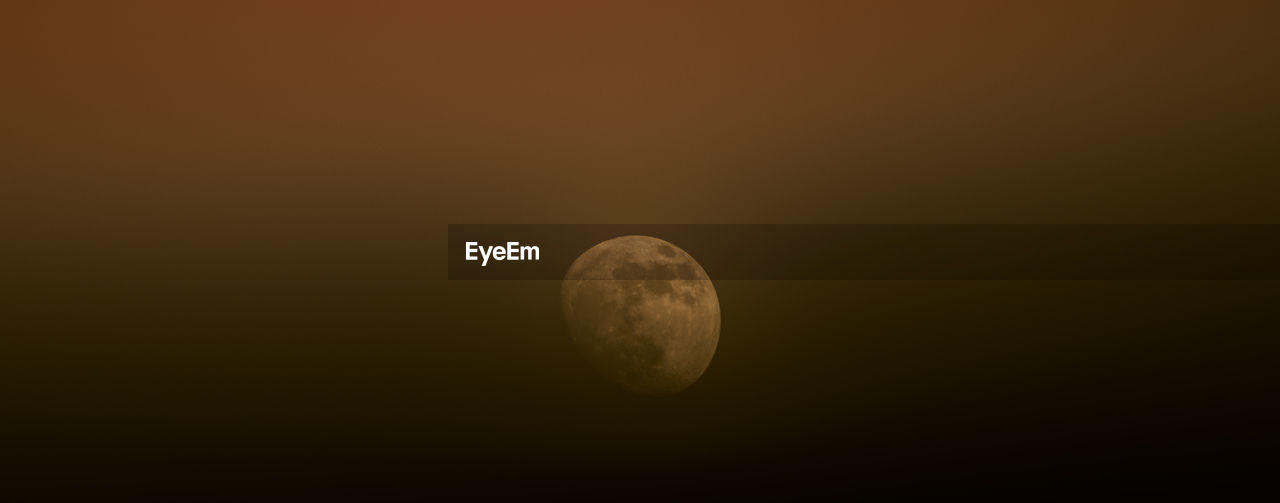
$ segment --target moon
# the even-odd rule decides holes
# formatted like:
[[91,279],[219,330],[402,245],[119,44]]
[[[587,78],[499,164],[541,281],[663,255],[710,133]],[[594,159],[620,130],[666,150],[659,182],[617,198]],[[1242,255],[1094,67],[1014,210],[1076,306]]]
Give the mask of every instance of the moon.
[[561,308],[575,345],[595,369],[625,390],[642,395],[670,395],[689,387],[703,374],[713,357],[718,343],[721,319],[719,302],[714,286],[704,269],[688,253],[668,241],[646,236],[622,236],[599,243],[582,254],[571,265],[561,286]]

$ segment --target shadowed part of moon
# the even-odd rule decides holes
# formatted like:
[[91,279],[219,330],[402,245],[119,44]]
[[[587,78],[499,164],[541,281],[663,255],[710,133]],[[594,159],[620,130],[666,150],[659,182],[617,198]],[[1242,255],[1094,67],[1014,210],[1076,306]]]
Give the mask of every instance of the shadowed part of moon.
[[648,236],[623,236],[600,243],[583,253],[570,267],[561,288],[562,311],[575,344],[592,365],[607,378],[631,392],[649,395],[666,395],[679,392],[695,382],[703,373],[712,359],[718,342],[720,326],[720,309],[714,286],[701,266],[688,254],[671,243]]

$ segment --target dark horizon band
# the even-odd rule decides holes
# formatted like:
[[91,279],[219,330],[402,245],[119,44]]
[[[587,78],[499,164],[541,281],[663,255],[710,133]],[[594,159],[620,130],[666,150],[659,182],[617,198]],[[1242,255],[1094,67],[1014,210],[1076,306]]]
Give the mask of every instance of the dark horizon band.
[[[1255,224],[795,224],[449,224],[448,229],[448,277],[452,280],[560,280],[578,255],[598,243],[623,235],[646,235],[669,241],[692,255],[715,280],[1280,280],[1280,225]],[[538,260],[481,262],[464,259],[467,241],[483,246],[502,246],[511,241],[539,248]]]

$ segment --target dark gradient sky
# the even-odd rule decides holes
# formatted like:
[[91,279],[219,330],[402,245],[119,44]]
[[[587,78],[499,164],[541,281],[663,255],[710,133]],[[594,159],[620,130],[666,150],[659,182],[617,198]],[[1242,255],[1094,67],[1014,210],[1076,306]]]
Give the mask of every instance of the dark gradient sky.
[[638,401],[612,391],[578,360],[558,324],[554,282],[447,282],[444,242],[447,223],[1275,223],[1280,217],[1279,7],[1272,2],[1165,2],[593,2],[27,2],[5,6],[1,18],[0,201],[5,263],[3,387],[22,424],[14,440],[39,482],[67,472],[90,482],[286,479],[306,483],[390,473],[409,484],[442,473],[542,474],[641,466],[766,476],[777,459],[805,459],[804,476],[827,483],[849,479],[906,480],[921,474],[982,475],[1050,464],[1044,475],[1109,459],[1193,459],[1248,452],[1258,432],[1245,426],[1263,389],[1259,332],[1273,284],[1146,282],[721,282],[723,345],[702,383],[667,402]]
[[964,2],[698,3],[603,5],[536,2],[410,2],[360,6],[328,3],[70,4],[40,2],[8,7],[4,29],[7,158],[5,195],[23,203],[30,221],[60,224],[83,210],[112,224],[189,216],[230,223],[354,218],[402,222],[816,222],[1255,222],[1274,218],[1276,108],[1276,8],[1264,2]]

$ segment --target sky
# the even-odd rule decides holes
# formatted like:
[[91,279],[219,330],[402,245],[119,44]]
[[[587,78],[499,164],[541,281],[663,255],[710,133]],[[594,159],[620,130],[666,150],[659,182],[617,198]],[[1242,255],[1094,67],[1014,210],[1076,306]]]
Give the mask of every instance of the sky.
[[95,482],[289,479],[365,483],[387,474],[406,487],[433,475],[603,473],[652,470],[769,474],[779,459],[807,460],[783,478],[899,480],[965,465],[978,473],[1091,464],[1103,450],[1125,461],[1247,453],[1256,431],[1238,426],[1252,412],[1264,366],[1248,323],[1263,323],[1270,282],[717,282],[724,320],[721,347],[701,382],[667,402],[637,401],[596,378],[563,336],[554,281],[448,282],[445,227],[451,223],[1079,223],[1274,223],[1280,170],[1276,5],[1260,2],[473,2],[123,2],[30,2],[8,6],[0,20],[1,83],[0,220],[9,279],[1,288],[15,362],[0,370],[25,424],[14,444],[30,455],[31,481],[73,472]]

